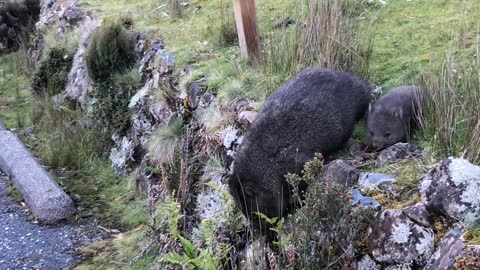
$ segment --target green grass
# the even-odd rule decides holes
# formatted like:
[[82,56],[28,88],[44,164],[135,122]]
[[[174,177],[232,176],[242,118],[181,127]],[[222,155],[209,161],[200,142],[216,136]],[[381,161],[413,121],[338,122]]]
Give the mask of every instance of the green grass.
[[4,122],[6,128],[22,128],[28,124],[30,116],[28,112],[30,107],[32,106],[32,98],[30,90],[30,82],[27,74],[29,71],[23,69],[18,61],[18,60],[22,58],[22,52],[18,52],[0,57],[0,120]]
[[[417,1],[388,1],[385,6],[373,9],[366,17],[368,22],[374,25],[374,46],[371,67],[373,82],[388,89],[403,84],[409,84],[419,81],[421,73],[430,62],[441,63],[446,52],[452,45],[452,36],[459,31],[459,26],[465,22],[478,22],[480,18],[480,1],[463,1],[441,0],[435,1],[419,0]],[[473,28],[471,33],[473,38],[477,28]]]

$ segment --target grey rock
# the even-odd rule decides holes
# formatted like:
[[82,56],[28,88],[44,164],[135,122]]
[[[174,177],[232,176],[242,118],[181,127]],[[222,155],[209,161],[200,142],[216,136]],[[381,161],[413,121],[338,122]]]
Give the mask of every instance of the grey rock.
[[175,66],[175,64],[174,55],[170,53],[163,53],[161,56],[160,60],[160,64],[158,70],[160,74],[160,75],[164,75],[171,74],[172,73]]
[[198,80],[191,82],[188,88],[189,88],[188,99],[188,103],[191,108],[191,109],[195,109],[199,106],[201,95],[203,88],[203,81],[201,80]]
[[453,219],[462,219],[467,217],[471,218],[480,214],[480,167],[472,164],[465,159],[449,158],[441,161],[438,166],[430,170],[426,176],[422,178],[420,185],[420,192],[422,201],[428,210],[432,212],[442,214]]
[[425,151],[421,148],[415,145],[407,143],[397,143],[382,151],[377,158],[377,164],[381,166],[392,164],[397,162],[400,160],[423,156]]
[[48,223],[53,223],[66,218],[75,213],[75,208],[73,202],[61,188],[47,173],[43,168],[22,144],[15,135],[8,131],[0,131],[0,147],[3,151],[0,151],[0,169],[12,178],[15,185],[22,195],[34,216],[40,221]]
[[[148,148],[148,139],[154,130],[160,127],[166,126],[171,120],[174,115],[173,110],[167,102],[159,102],[152,95],[153,91],[158,91],[162,88],[164,84],[169,82],[169,76],[173,70],[175,61],[172,54],[166,52],[164,48],[164,44],[162,39],[154,39],[150,44],[143,56],[139,70],[145,80],[145,84],[131,99],[128,106],[132,113],[131,125],[125,137],[120,138],[116,138],[114,147],[111,149],[110,157],[115,172],[120,175],[125,175],[132,171],[134,167],[140,164]],[[198,105],[198,98],[195,103]]]
[[368,255],[364,255],[361,260],[357,262],[357,270],[381,270],[380,265],[379,265]]
[[413,269],[411,265],[412,264],[400,264],[396,265],[392,265],[384,268],[386,270],[409,270]]
[[433,255],[432,255],[424,269],[425,270],[435,270],[439,269],[446,270],[453,270],[454,268],[455,260],[465,247],[464,240],[462,234],[462,228],[458,227],[451,230],[444,236],[439,244],[437,249]]
[[349,187],[353,185],[357,181],[359,174],[356,169],[348,164],[342,160],[334,160],[325,166],[323,170],[322,175],[324,179],[327,183],[335,183],[341,185],[345,187]]
[[404,214],[405,214],[411,219],[417,223],[427,228],[432,227],[432,218],[423,203],[419,202],[419,203],[405,207],[403,210]]
[[419,225],[413,221],[401,210],[385,210],[379,214],[377,221],[372,225],[370,233],[368,237],[368,244],[373,256],[376,261],[392,265],[409,264],[414,263],[418,265],[424,265],[433,252],[434,244],[434,234],[432,230]]
[[257,112],[249,111],[243,111],[239,113],[237,119],[237,123],[240,127],[243,130],[247,130],[251,125],[255,119]]
[[357,189],[353,189],[348,192],[349,197],[350,195],[351,197],[350,202],[351,200],[352,205],[361,207],[366,208],[370,207],[376,210],[380,210],[381,206],[379,202],[374,199],[370,197],[365,196]]
[[127,137],[119,137],[115,134],[112,139],[114,140],[115,144],[110,153],[109,158],[112,162],[112,167],[117,175],[126,176],[129,172],[127,166],[128,162],[132,159],[132,154],[134,150],[134,144],[131,140],[130,142]]
[[209,106],[213,101],[214,103],[215,97],[212,93],[208,92],[207,93],[203,94],[200,99],[200,103],[199,106],[205,108]]
[[72,100],[79,103],[81,108],[86,108],[89,100],[89,93],[91,93],[93,88],[93,83],[88,73],[85,60],[84,55],[89,43],[92,34],[101,24],[100,20],[93,18],[87,17],[79,27],[79,33],[81,33],[81,38],[79,46],[74,56],[72,67],[68,76],[68,82],[66,86],[66,90],[60,94],[60,99],[63,101]]
[[359,177],[359,179],[358,183],[361,187],[366,188],[370,190],[379,189],[383,190],[389,185],[395,182],[397,180],[392,176],[384,174],[372,173],[361,173]]
[[48,8],[52,7],[53,4],[56,4],[54,3],[58,1],[56,0],[46,0],[45,3],[45,4]]
[[262,237],[247,245],[245,248],[238,256],[239,265],[239,269],[268,269],[265,259],[266,255],[266,249],[267,245],[266,241],[266,237]]
[[74,25],[83,20],[85,14],[84,13],[80,8],[73,6],[74,7],[69,7],[63,11],[60,17],[66,20],[69,24]]
[[255,111],[255,109],[258,109],[258,104],[252,100],[246,99],[240,99],[235,102],[233,106],[235,112],[239,113],[243,111]]
[[151,78],[151,73],[156,65],[155,62],[155,58],[157,54],[162,54],[160,53],[164,52],[164,48],[165,48],[163,39],[159,38],[152,40],[149,47],[146,50],[142,59],[140,62],[140,66],[139,71],[143,73],[147,78]]
[[5,130],[6,129],[2,122],[0,120],[0,131]]

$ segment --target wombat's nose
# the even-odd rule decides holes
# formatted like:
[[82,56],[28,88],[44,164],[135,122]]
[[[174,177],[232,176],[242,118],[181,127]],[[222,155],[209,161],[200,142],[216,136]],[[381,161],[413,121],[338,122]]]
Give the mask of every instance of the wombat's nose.
[[373,148],[378,149],[382,148],[383,145],[378,141],[377,140],[373,140],[372,143]]

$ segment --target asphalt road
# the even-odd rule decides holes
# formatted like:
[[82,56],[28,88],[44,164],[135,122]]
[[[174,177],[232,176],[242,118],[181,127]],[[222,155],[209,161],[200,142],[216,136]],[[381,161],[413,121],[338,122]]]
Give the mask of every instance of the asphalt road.
[[70,269],[81,260],[77,255],[78,248],[84,244],[91,241],[96,237],[86,231],[93,231],[86,226],[67,224],[63,224],[55,226],[42,226],[29,220],[27,215],[27,211],[23,208],[9,196],[7,192],[8,186],[8,179],[4,176],[0,176],[0,270],[27,269],[46,269],[44,270]]

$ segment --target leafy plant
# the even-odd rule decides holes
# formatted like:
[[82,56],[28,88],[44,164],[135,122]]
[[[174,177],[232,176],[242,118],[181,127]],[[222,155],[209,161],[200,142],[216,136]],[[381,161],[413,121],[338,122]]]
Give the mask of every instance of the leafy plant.
[[141,75],[134,69],[129,72],[114,74],[111,80],[96,83],[96,90],[93,94],[93,96],[96,100],[94,107],[94,117],[99,125],[105,130],[105,137],[110,138],[112,133],[118,133],[123,134],[130,125],[131,115],[131,111],[128,106],[131,98],[134,94],[142,85],[142,80]]
[[291,234],[282,237],[290,240],[279,242],[283,261],[293,260],[287,255],[292,253],[300,255],[294,259],[300,269],[321,269],[330,268],[337,269],[354,266],[355,258],[362,246],[362,242],[366,238],[368,228],[374,220],[374,211],[370,209],[359,208],[353,207],[348,199],[346,188],[335,184],[329,184],[322,180],[320,174],[323,163],[321,156],[317,156],[314,160],[305,164],[302,177],[290,174],[287,179],[297,190],[302,181],[310,184],[302,202],[303,206],[296,211],[289,224],[295,228]]

